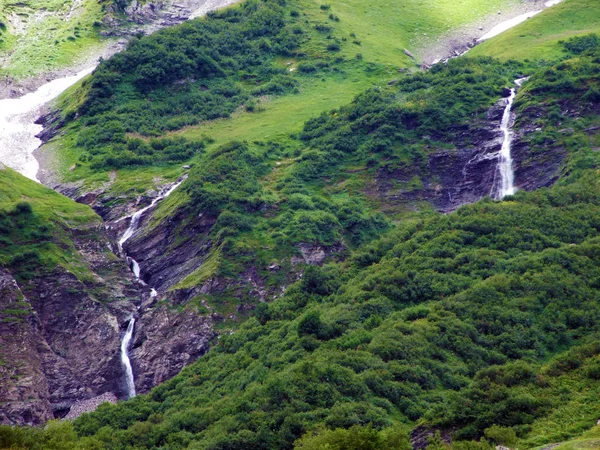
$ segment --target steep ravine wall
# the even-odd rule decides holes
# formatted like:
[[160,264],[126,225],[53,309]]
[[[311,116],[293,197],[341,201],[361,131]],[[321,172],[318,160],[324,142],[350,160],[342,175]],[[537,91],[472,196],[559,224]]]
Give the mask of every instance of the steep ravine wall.
[[[445,213],[452,212],[462,205],[476,202],[491,194],[498,175],[498,155],[502,145],[503,135],[499,127],[507,100],[501,99],[488,110],[484,118],[475,119],[470,123],[457,127],[453,130],[454,138],[448,143],[455,147],[451,149],[433,149],[427,158],[425,170],[419,173],[420,185],[415,188],[397,186],[409,186],[415,175],[415,170],[380,170],[372,185],[367,188],[370,196],[377,197],[387,208],[398,207],[413,209],[420,202],[427,202],[437,210]],[[533,190],[553,184],[559,177],[563,160],[566,154],[562,149],[550,147],[543,153],[533,156],[527,138],[538,126],[534,124],[540,115],[532,110],[525,110],[518,118],[513,110],[511,120],[514,134],[512,146],[513,167],[515,174],[515,187],[519,190]]]
[[[24,336],[22,346],[42,342],[23,367],[29,381],[9,384],[2,394],[15,413],[0,420],[10,423],[39,423],[55,415],[65,414],[74,402],[111,392],[122,398],[123,373],[118,354],[120,339],[130,315],[137,318],[130,354],[137,392],[142,393],[177,374],[181,368],[202,356],[215,336],[213,323],[224,319],[215,313],[202,314],[186,304],[194,296],[221,292],[224,287],[219,280],[212,279],[192,289],[171,290],[176,284],[205,263],[212,249],[209,234],[215,220],[200,215],[192,219],[179,213],[159,223],[152,221],[153,209],[141,216],[139,232],[126,242],[126,252],[142,266],[141,278],[148,286],[137,283],[127,268],[123,259],[102,257],[102,246],[110,245],[115,256],[118,252],[116,242],[128,226],[127,222],[117,220],[148,205],[163,186],[157,185],[157,189],[116,208],[108,207],[116,200],[102,190],[83,192],[77,187],[55,186],[59,190],[82,203],[91,205],[106,221],[102,240],[91,244],[83,239],[76,246],[87,255],[95,273],[104,273],[110,268],[119,275],[103,281],[112,288],[111,302],[103,303],[86,295],[87,286],[80,286],[66,274],[54,274],[52,279],[43,279],[21,288],[33,310],[26,323],[10,324]],[[422,184],[417,190],[398,189],[398,182],[408,182],[416,176],[414,171],[380,171],[369,188],[370,195],[377,195],[385,206],[411,206],[420,201],[428,202],[438,211],[449,212],[463,204],[475,202],[490,194],[498,168],[497,154],[502,144],[500,126],[505,100],[501,99],[483,117],[453,130],[452,149],[432,149],[420,177]],[[530,154],[527,137],[535,129],[536,111],[527,111],[516,119],[513,145],[516,186],[521,189],[531,190],[553,183],[559,175],[564,154],[557,148],[538,159]],[[237,281],[261,301],[269,298],[259,276],[250,267]],[[324,259],[314,260],[314,253],[327,255],[326,250],[309,248],[302,251],[304,262],[319,264]],[[35,392],[35,401],[25,402],[28,392]],[[150,287],[158,291],[158,297],[150,296]],[[4,285],[13,286],[9,277]],[[88,355],[95,355],[94,360],[86,359]],[[0,376],[10,376],[0,370]],[[14,342],[6,347],[16,348]],[[18,285],[13,290],[20,293]]]
[[[66,416],[74,404],[78,414],[97,405],[95,398],[125,398],[124,374],[120,356],[120,343],[129,319],[133,314],[137,321],[130,353],[137,390],[142,393],[177,374],[182,368],[205,353],[213,336],[211,318],[198,315],[192,310],[177,311],[162,305],[158,299],[150,296],[149,289],[136,281],[124,262],[108,250],[109,240],[103,228],[93,230],[74,230],[73,243],[95,278],[84,283],[71,273],[59,267],[34,279],[18,283],[9,271],[0,268],[0,423],[36,425],[53,418]],[[78,415],[71,411],[70,418]]]
[[101,230],[77,230],[74,243],[83,261],[93,273],[94,279],[82,282],[73,274],[59,266],[32,279],[18,283],[5,268],[0,273],[1,294],[0,299],[0,358],[4,363],[2,367],[3,380],[0,384],[0,423],[19,424],[38,424],[54,417],[60,417],[67,413],[74,402],[109,392],[122,396],[122,372],[119,361],[120,323],[136,309],[134,303],[139,297],[138,289],[131,281],[124,265],[114,259],[106,249]]

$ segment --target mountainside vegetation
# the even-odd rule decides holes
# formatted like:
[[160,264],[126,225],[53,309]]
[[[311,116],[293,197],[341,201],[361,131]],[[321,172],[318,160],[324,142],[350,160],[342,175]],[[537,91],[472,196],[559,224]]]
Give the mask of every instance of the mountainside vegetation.
[[101,227],[101,219],[87,206],[78,204],[32,181],[25,178],[8,168],[1,168],[0,173],[0,229],[2,233],[0,249],[0,264],[10,270],[19,282],[30,282],[42,273],[50,273],[57,265],[78,276],[79,280],[83,282],[93,281],[89,269],[73,247],[74,236],[78,233],[93,235],[96,227]]
[[53,70],[62,69],[80,61],[82,49],[92,53],[100,53],[106,42],[99,34],[102,23],[104,3],[97,0],[28,0],[17,2],[2,0],[0,4],[0,57],[2,64],[0,75],[21,79]]
[[600,3],[583,0],[566,0],[529,19],[518,27],[510,29],[493,39],[482,43],[471,50],[472,54],[478,56],[486,55],[496,57],[503,60],[512,59],[520,60],[529,59],[542,59],[548,61],[553,61],[564,57],[564,48],[561,44],[568,39],[592,33],[600,33],[600,24],[597,19],[600,15]]
[[[206,251],[201,264],[173,281],[161,301],[169,309],[221,315],[220,335],[208,353],[147,394],[116,404],[105,404],[71,422],[50,422],[45,428],[0,427],[0,449],[208,449],[212,450],[273,449],[411,449],[411,431],[423,431],[428,449],[491,450],[497,445],[532,449],[558,442],[557,449],[597,448],[600,383],[600,39],[582,11],[595,11],[595,1],[569,0],[463,56],[425,70],[419,68],[403,51],[426,30],[436,36],[506,3],[465,1],[451,11],[451,1],[438,1],[433,13],[424,15],[431,2],[376,2],[371,12],[381,19],[381,29],[368,30],[373,20],[359,1],[247,0],[237,6],[131,41],[125,51],[102,63],[91,76],[59,100],[58,134],[43,149],[58,158],[59,179],[121,208],[158,183],[188,175],[179,188],[146,217],[137,238],[149,236],[167,222],[172,239],[160,252],[176,251],[178,245],[200,246]],[[72,202],[7,170],[0,171],[0,263],[26,286],[40,271],[60,265],[94,288],[84,263],[72,248],[70,228],[92,230],[102,223],[89,207]],[[483,144],[475,139],[478,127],[501,121],[505,98],[516,79],[527,77],[513,103],[515,135],[519,135],[519,169],[536,173],[557,166],[556,177],[497,200],[483,192],[482,200],[446,214],[424,193],[424,185],[443,188],[431,158],[448,159]],[[394,186],[395,198],[381,194],[382,180]],[[18,320],[18,313],[9,312],[0,320]],[[469,183],[463,170],[454,183]],[[394,21],[395,13],[404,16],[401,28]],[[550,25],[533,33],[536,22]]]

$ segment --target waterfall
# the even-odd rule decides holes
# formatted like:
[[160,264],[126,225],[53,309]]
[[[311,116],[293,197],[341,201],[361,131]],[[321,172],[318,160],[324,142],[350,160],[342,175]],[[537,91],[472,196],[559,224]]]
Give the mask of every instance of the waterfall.
[[[507,100],[507,104],[504,111],[501,123],[501,130],[503,133],[503,141],[499,157],[498,169],[500,174],[500,186],[496,188],[496,198],[501,199],[507,195],[511,195],[515,194],[513,161],[511,153],[511,149],[513,137],[513,133],[511,125],[511,111],[514,100],[516,96],[516,88],[510,89],[510,95]],[[519,87],[528,78],[515,79],[515,84]]]
[[150,204],[136,212],[132,215],[121,218],[116,222],[119,222],[128,218],[131,218],[129,226],[118,242],[118,246],[119,252],[122,256],[126,256],[128,264],[135,276],[137,280],[144,284],[145,284],[140,278],[141,270],[137,261],[129,256],[128,257],[124,251],[123,246],[135,233],[138,230],[140,221],[143,214],[147,211],[153,208],[161,201],[167,197],[179,187],[185,180],[188,176],[184,176],[181,180],[174,184],[164,193],[154,198]]
[[133,372],[128,352],[134,330],[135,320],[132,316],[129,322],[125,335],[123,337],[121,344],[121,360],[125,370],[126,380],[127,393],[127,398],[135,397],[136,393]]

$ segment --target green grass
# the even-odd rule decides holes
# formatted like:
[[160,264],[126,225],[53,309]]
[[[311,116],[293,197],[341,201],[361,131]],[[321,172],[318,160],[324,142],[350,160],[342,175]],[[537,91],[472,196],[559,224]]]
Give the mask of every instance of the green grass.
[[322,112],[336,108],[351,101],[358,94],[375,85],[385,85],[386,80],[397,75],[391,70],[386,70],[379,67],[372,72],[367,71],[365,64],[360,63],[358,68],[349,64],[345,65],[341,73],[328,74],[323,79],[319,76],[302,80],[299,94],[266,99],[259,103],[260,110],[254,113],[238,112],[229,119],[221,119],[204,123],[198,126],[188,128],[176,133],[191,139],[212,138],[215,146],[234,140],[244,140],[249,141],[262,140],[279,141],[284,140],[292,133],[299,132],[307,120],[318,115]]
[[66,197],[61,195],[54,191],[19,174],[11,169],[0,170],[0,209],[10,209],[20,202],[26,201],[31,204],[35,212],[45,221],[56,221],[67,227],[76,227],[82,224],[98,225],[102,222],[89,206],[77,203]]
[[361,44],[359,48],[367,60],[384,64],[401,65],[410,65],[410,60],[404,53],[405,47],[418,56],[421,50],[435,43],[438,38],[453,30],[472,23],[499,10],[506,10],[519,2],[512,0],[404,0],[400,2],[393,0],[378,0],[367,2],[360,0],[305,0],[306,10],[311,11],[315,2],[319,5],[331,5],[330,9],[309,14],[309,18],[315,18],[319,15],[326,17],[331,13],[339,17],[340,21],[337,27],[342,33],[354,33]]
[[[600,449],[600,426],[596,426],[581,436],[581,437],[565,442],[561,443],[556,447],[552,450],[564,450],[595,449]],[[535,449],[540,450],[547,446],[542,446]]]
[[100,3],[95,0],[83,0],[78,7],[72,8],[73,0],[31,0],[19,2],[0,0],[0,20],[6,24],[6,30],[0,34],[0,57],[6,58],[0,70],[0,75],[7,75],[19,79],[62,68],[75,64],[95,53],[99,53],[105,44],[105,39],[100,37],[96,23],[102,20],[103,14]]
[[[215,140],[217,145],[233,140],[267,140],[280,139],[301,129],[305,121],[322,113],[349,103],[356,95],[373,86],[385,86],[388,81],[400,77],[398,69],[415,67],[415,63],[403,53],[406,47],[418,55],[419,51],[429,45],[433,45],[437,38],[452,30],[470,23],[481,17],[514,4],[511,0],[495,0],[483,2],[478,0],[442,1],[424,0],[411,0],[398,3],[391,0],[376,0],[368,3],[358,0],[339,1],[302,0],[306,20],[316,23],[326,23],[334,28],[333,37],[346,40],[339,55],[351,61],[344,65],[340,73],[332,73],[309,80],[303,80],[299,94],[281,97],[261,103],[261,111],[253,114],[241,112],[228,119],[213,121],[183,130],[181,134],[192,139],[207,136]],[[316,58],[320,56],[317,44],[307,46]],[[363,56],[363,62],[352,61],[358,52]],[[329,20],[329,14],[339,17],[339,22]],[[322,10],[315,5],[330,5],[329,9]]]
[[[418,56],[419,50],[434,44],[440,36],[498,10],[503,10],[514,4],[515,0],[492,0],[485,2],[478,0],[424,0],[409,0],[399,3],[388,0],[376,0],[367,4],[358,0],[300,0],[296,7],[301,14],[299,19],[310,24],[310,40],[302,46],[309,60],[318,60],[334,57],[343,58],[346,62],[338,65],[339,70],[320,71],[313,77],[297,76],[300,82],[300,93],[281,97],[261,99],[256,112],[237,111],[231,118],[211,121],[176,132],[191,139],[213,138],[214,147],[232,140],[272,140],[285,141],[290,134],[300,131],[305,121],[322,113],[348,103],[358,94],[373,86],[385,86],[389,81],[403,76],[397,70],[416,69],[417,65],[403,52],[406,47]],[[93,171],[77,162],[81,151],[75,147],[74,133],[68,133],[66,137],[45,146],[57,156],[56,169],[66,181],[84,180],[86,185],[93,186],[107,182],[108,173]],[[127,177],[133,177],[135,186],[142,190],[153,187],[152,177],[147,176],[147,168],[127,170]],[[279,58],[274,64],[296,70],[297,63],[294,59]],[[334,40],[341,44],[341,50],[333,54],[325,50],[326,44]],[[324,24],[332,28],[329,33],[319,33],[313,28],[317,24]],[[72,90],[63,96],[63,105],[76,92]],[[158,171],[177,171],[178,166]],[[321,9],[320,5],[329,5],[329,9]],[[356,59],[357,54],[362,56],[361,60]],[[118,192],[114,186],[111,191]],[[70,170],[76,164],[76,170]],[[339,19],[331,19],[330,15]]]
[[[0,246],[0,264],[10,265],[18,255],[37,255],[40,261],[24,264],[28,267],[13,267],[16,271],[26,275],[37,270],[50,270],[59,265],[76,275],[81,281],[90,281],[94,279],[89,269],[73,245],[72,230],[85,234],[92,238],[101,224],[101,220],[88,206],[77,203],[23,176],[8,168],[0,171],[0,210],[5,215],[16,217],[12,222],[16,225],[2,230],[3,240]],[[31,213],[27,215],[15,216],[13,212],[18,204],[25,202],[31,206]]]
[[507,31],[498,36],[479,45],[469,52],[469,56],[491,56],[506,60],[507,59],[538,59],[555,60],[564,55],[559,41],[568,39],[572,37],[595,32],[600,32],[600,2],[593,0],[564,0],[563,2],[545,11],[514,28]]

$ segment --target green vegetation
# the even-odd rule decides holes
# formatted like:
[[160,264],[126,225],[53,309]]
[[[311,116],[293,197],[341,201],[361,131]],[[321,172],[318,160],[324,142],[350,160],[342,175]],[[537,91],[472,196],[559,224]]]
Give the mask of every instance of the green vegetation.
[[[117,406],[107,405],[74,423],[80,436],[94,436],[108,448],[167,446],[171,448],[288,448],[296,440],[319,424],[331,429],[370,424],[376,428],[402,428],[404,424],[424,417],[429,423],[457,427],[457,437],[473,438],[495,425],[510,427],[524,442],[555,441],[578,433],[593,424],[598,414],[596,368],[600,346],[596,340],[599,307],[598,212],[600,201],[596,171],[591,171],[572,182],[534,193],[521,193],[502,203],[486,202],[460,209],[456,214],[428,219],[401,226],[379,241],[357,250],[345,264],[307,270],[304,280],[290,288],[284,298],[263,307],[233,334],[222,336],[219,344],[205,357],[147,395]],[[487,432],[489,439],[506,439],[505,435],[493,430]],[[544,418],[548,418],[543,434],[534,435]],[[561,429],[549,426],[560,413]],[[575,406],[579,414],[563,414]]]
[[[320,267],[309,267],[278,301],[263,304],[232,333],[224,334],[209,354],[148,394],[117,405],[106,405],[78,419],[71,430],[92,448],[244,449],[335,448],[386,448],[405,447],[407,429],[418,422],[453,431],[455,449],[490,449],[492,444],[531,448],[581,435],[599,416],[600,343],[597,338],[600,315],[600,198],[596,91],[599,60],[594,38],[587,37],[564,44],[577,55],[552,67],[535,68],[483,59],[458,60],[430,72],[407,77],[387,92],[368,91],[348,106],[308,122],[297,139],[290,137],[286,144],[233,142],[197,156],[187,182],[160,207],[153,220],[162,220],[177,210],[177,217],[207,216],[214,222],[209,232],[215,250],[208,271],[235,278],[241,269],[255,263],[261,271],[270,258],[304,240],[327,246],[343,239],[351,245],[346,260]],[[451,142],[455,126],[483,113],[509,78],[524,69],[535,70],[514,104],[519,117],[536,117],[530,139],[532,155],[559,147],[566,153],[562,178],[555,186],[533,192],[520,192],[497,203],[488,199],[448,215],[426,214],[402,221],[389,230],[385,220],[378,223],[370,204],[348,199],[346,194],[324,195],[340,167],[371,159],[374,165],[393,160],[414,167],[428,152],[419,136]],[[451,448],[438,438],[432,439],[430,449]],[[274,176],[273,161],[294,159],[279,169]],[[352,219],[364,216],[357,234]]]
[[[215,147],[235,140],[284,142],[291,133],[300,131],[302,123],[324,111],[341,106],[368,88],[383,85],[398,76],[397,69],[416,66],[404,53],[404,49],[429,45],[413,37],[422,32],[433,39],[480,16],[510,5],[512,1],[496,0],[484,4],[476,0],[468,0],[458,5],[451,1],[406,1],[399,8],[391,2],[381,0],[368,5],[358,1],[325,4],[312,0],[295,0],[287,2],[248,3],[181,26],[132,43],[129,50],[101,66],[83,90],[87,97],[74,104],[63,106],[67,120],[75,116],[76,111],[86,111],[86,119],[74,122],[66,137],[49,144],[59,153],[60,174],[67,180],[82,180],[90,184],[107,178],[100,173],[110,168],[102,163],[108,151],[104,150],[101,155],[90,155],[77,136],[87,126],[98,132],[98,122],[121,121],[127,133],[125,140],[142,135],[150,136],[182,128],[181,135],[191,141],[208,142],[208,147]],[[149,62],[153,69],[173,77],[160,86],[145,83],[139,77],[149,77]],[[260,28],[253,21],[258,14],[278,19],[269,23],[268,28]],[[204,55],[209,55],[218,66],[211,69],[206,62],[198,66]],[[138,162],[138,158],[125,150],[127,157],[121,163]],[[155,162],[164,168],[166,159]],[[76,170],[68,171],[75,164]]]
[[0,240],[0,264],[10,269],[19,281],[30,280],[39,275],[41,270],[50,271],[58,265],[73,272],[83,281],[90,278],[89,270],[80,259],[73,246],[71,235],[74,230],[100,225],[100,219],[89,207],[78,204],[16,173],[10,169],[2,169],[0,173],[0,228],[2,236]]
[[102,3],[97,0],[84,0],[77,2],[70,0],[28,0],[17,2],[0,0],[0,56],[5,57],[0,75],[20,79],[66,67],[79,62],[82,54],[100,53],[106,41],[100,37],[98,25],[104,15]]
[[587,0],[564,0],[563,2],[537,15],[518,26],[505,32],[500,35],[477,46],[468,53],[474,56],[493,56],[504,60],[511,59],[525,60],[544,59],[550,61],[561,59],[564,54],[560,42],[573,37],[593,33],[600,33],[600,23],[598,19],[600,15],[600,3]]
[[[431,440],[429,449],[490,450],[495,444],[528,449],[582,435],[599,418],[600,332],[600,140],[598,119],[600,54],[597,35],[568,36],[544,58],[561,61],[499,61],[488,56],[453,60],[426,72],[409,73],[382,87],[394,70],[408,62],[397,46],[418,29],[416,16],[440,33],[468,16],[474,2],[466,1],[451,16],[447,0],[426,17],[421,11],[431,2],[407,2],[399,8],[413,28],[392,30],[395,15],[380,20],[385,38],[368,32],[367,8],[380,18],[391,6],[274,0],[248,1],[242,5],[131,43],[127,51],[102,65],[71,99],[63,100],[66,135],[54,142],[66,144],[61,157],[79,164],[67,177],[97,182],[114,168],[120,175],[112,190],[135,196],[158,174],[174,179],[182,161],[190,161],[189,179],[157,208],[145,233],[166,219],[173,224],[175,241],[190,237],[211,249],[205,263],[173,289],[190,289],[213,277],[224,281],[225,290],[190,301],[229,315],[235,306],[251,306],[252,316],[224,334],[207,355],[149,393],[115,405],[107,404],[71,423],[29,430],[0,427],[0,445],[17,448],[192,449],[408,449],[408,431],[418,424],[453,433],[454,444],[445,444],[438,433]],[[387,208],[366,189],[382,173],[402,169],[413,173],[405,187],[418,189],[429,175],[428,157],[441,148],[450,149],[464,125],[481,119],[506,86],[521,75],[531,75],[514,102],[518,126],[530,127],[526,140],[530,154],[524,165],[550,161],[560,152],[561,178],[554,186],[466,206],[449,215]],[[17,248],[28,268],[27,248],[53,238],[53,229],[36,220],[48,211],[22,194],[5,207],[0,219],[12,247],[0,254],[9,265]],[[269,288],[288,288],[275,302],[241,305],[254,300],[235,283],[253,269]],[[291,263],[301,245],[337,250],[336,258],[322,267]],[[345,93],[302,110],[316,92],[326,91],[339,80]],[[575,449],[596,444],[597,430],[560,446]],[[555,12],[579,3],[566,0]],[[384,60],[396,52],[393,65]]]

